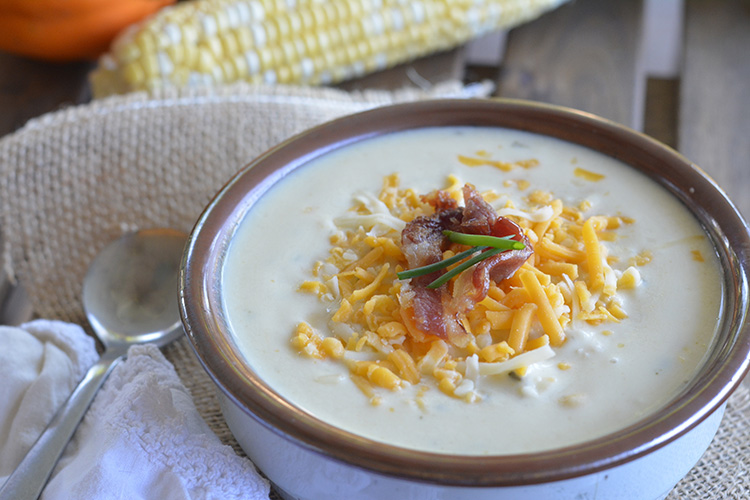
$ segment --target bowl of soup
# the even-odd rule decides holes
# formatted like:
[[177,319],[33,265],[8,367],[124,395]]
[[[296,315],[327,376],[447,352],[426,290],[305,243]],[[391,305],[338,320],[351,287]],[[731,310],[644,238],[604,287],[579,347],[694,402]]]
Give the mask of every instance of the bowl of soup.
[[280,144],[239,171],[205,208],[189,239],[181,269],[180,306],[184,326],[195,352],[216,385],[226,422],[246,453],[286,499],[472,498],[662,498],[698,462],[720,424],[726,401],[747,371],[750,340],[747,323],[750,248],[747,224],[718,186],[700,169],[671,149],[639,133],[587,113],[536,103],[508,100],[438,100],[384,107],[328,122]]

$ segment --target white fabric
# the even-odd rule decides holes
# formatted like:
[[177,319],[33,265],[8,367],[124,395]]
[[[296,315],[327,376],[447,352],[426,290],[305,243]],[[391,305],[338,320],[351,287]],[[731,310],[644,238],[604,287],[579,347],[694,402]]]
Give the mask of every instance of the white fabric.
[[97,358],[94,341],[78,326],[60,322],[39,320],[17,327],[0,326],[0,410],[0,483],[4,481],[20,461],[51,419],[57,409],[64,401],[87,369]]
[[[222,444],[200,417],[190,396],[170,364],[156,347],[136,346],[130,349],[127,359],[116,367],[100,391],[57,466],[42,496],[42,500],[83,499],[268,499],[270,488],[268,482],[258,474],[250,461],[235,454],[231,447]],[[38,320],[18,327],[0,327],[0,483],[4,482],[61,404],[97,357],[93,340],[78,326],[62,322]]]

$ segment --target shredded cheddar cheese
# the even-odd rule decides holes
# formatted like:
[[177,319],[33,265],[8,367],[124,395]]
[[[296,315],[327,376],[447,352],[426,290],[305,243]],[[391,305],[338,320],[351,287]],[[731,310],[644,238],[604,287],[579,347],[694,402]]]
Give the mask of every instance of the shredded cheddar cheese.
[[578,167],[574,171],[574,175],[588,181],[592,182],[596,182],[603,179],[605,176],[601,174],[597,173]]
[[478,157],[470,157],[462,155],[458,155],[458,161],[464,165],[471,167],[487,166],[491,166],[505,172],[508,172],[516,168],[522,168],[527,169],[538,165],[538,160],[534,159],[530,159],[513,162],[498,161],[489,159],[487,154],[478,155]]
[[[339,229],[331,239],[330,255],[311,269],[311,277],[300,284],[299,291],[316,295],[331,313],[329,331],[315,331],[307,322],[301,322],[292,336],[292,346],[305,356],[346,364],[354,384],[376,405],[382,401],[380,391],[396,391],[409,385],[420,387],[418,405],[424,405],[423,395],[430,385],[445,394],[472,403],[482,400],[477,385],[481,377],[512,373],[521,378],[531,365],[554,357],[556,348],[566,343],[566,327],[573,322],[616,323],[628,318],[617,292],[637,288],[642,282],[636,266],[647,264],[651,257],[647,252],[640,253],[623,272],[612,268],[617,256],[609,256],[605,242],[616,239],[618,230],[632,219],[603,215],[586,216],[591,205],[585,200],[571,207],[547,192],[533,191],[524,198],[526,209],[518,209],[510,199],[491,190],[481,194],[503,216],[516,221],[533,244],[534,253],[515,274],[499,283],[491,283],[487,296],[459,319],[470,339],[462,348],[436,336],[410,334],[402,315],[399,297],[402,282],[395,275],[408,266],[401,250],[401,230],[415,217],[432,215],[434,209],[412,189],[402,188],[397,175],[386,176],[379,194],[356,193],[352,210],[333,220]],[[451,175],[443,190],[462,203],[461,182]],[[492,164],[485,153],[472,157],[458,156],[461,163],[472,166]],[[527,168],[535,164],[530,159],[512,166]],[[559,362],[560,370],[572,369],[569,363]],[[517,184],[519,191],[530,186]]]

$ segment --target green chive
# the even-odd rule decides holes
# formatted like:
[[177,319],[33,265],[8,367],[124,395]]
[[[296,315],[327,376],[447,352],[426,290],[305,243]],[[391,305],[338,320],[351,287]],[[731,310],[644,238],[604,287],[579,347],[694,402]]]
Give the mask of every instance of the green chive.
[[470,267],[483,260],[499,253],[509,250],[519,250],[525,248],[525,244],[519,241],[512,240],[512,235],[501,237],[460,233],[444,229],[443,234],[452,242],[473,247],[468,250],[464,251],[448,259],[425,266],[397,273],[398,279],[406,279],[428,274],[452,265],[479,251],[484,252],[467,260],[430,283],[427,288],[437,288]]
[[431,264],[397,273],[397,277],[401,280],[420,276],[431,273],[449,266],[464,259],[470,255],[489,247],[484,246],[479,247],[474,247],[468,250],[461,252],[450,258]]
[[485,259],[508,250],[509,249],[497,248],[493,248],[475,256],[447,272],[426,286],[432,289],[439,287],[468,268]]
[[480,235],[460,233],[444,229],[443,233],[451,242],[472,246],[487,246],[499,249],[510,250],[519,250],[525,248],[525,244],[519,241],[513,240],[511,235],[502,237],[498,237],[486,235]]

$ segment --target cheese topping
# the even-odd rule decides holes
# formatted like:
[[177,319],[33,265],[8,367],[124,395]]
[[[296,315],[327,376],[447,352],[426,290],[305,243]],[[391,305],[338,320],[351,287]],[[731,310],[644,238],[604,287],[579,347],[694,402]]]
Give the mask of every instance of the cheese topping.
[[[608,253],[603,241],[616,239],[618,228],[634,220],[617,216],[585,213],[586,203],[569,207],[551,193],[534,191],[524,199],[525,210],[517,209],[512,200],[506,199],[497,213],[518,223],[537,250],[515,274],[499,283],[491,283],[487,296],[458,320],[471,338],[463,348],[435,336],[410,335],[399,300],[402,283],[395,275],[406,268],[406,259],[401,251],[401,230],[414,218],[431,215],[435,210],[414,189],[401,187],[398,174],[386,176],[378,196],[358,191],[351,211],[334,219],[338,230],[330,240],[330,253],[326,260],[317,262],[310,273],[315,277],[300,284],[300,291],[316,294],[330,312],[330,331],[317,331],[305,321],[299,323],[291,341],[294,347],[309,357],[345,363],[355,384],[377,405],[379,388],[394,390],[429,380],[447,395],[476,403],[483,398],[476,385],[479,377],[513,373],[516,377],[535,363],[550,359],[565,341],[565,327],[579,321],[589,324],[616,323],[628,317],[617,292],[625,289],[629,293],[641,283],[635,267],[617,268],[618,258]],[[444,189],[460,202],[461,194],[456,176],[450,176]],[[442,256],[448,259],[463,249],[455,245]],[[482,195],[488,201],[501,199],[492,189]]]

